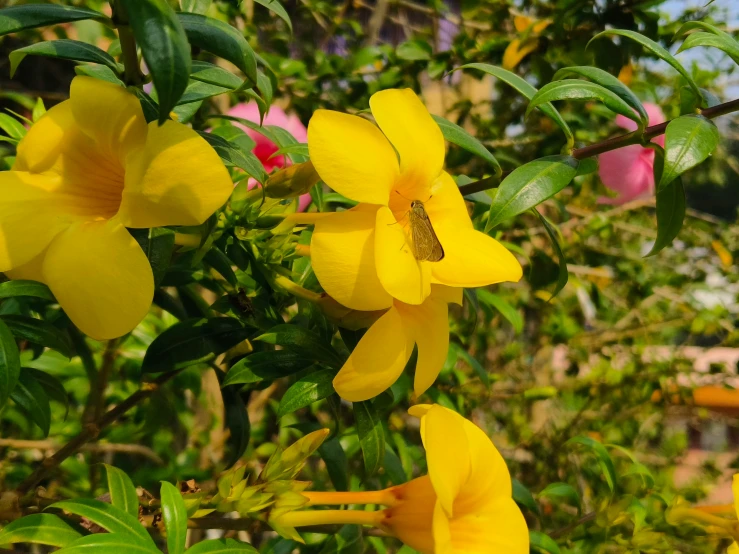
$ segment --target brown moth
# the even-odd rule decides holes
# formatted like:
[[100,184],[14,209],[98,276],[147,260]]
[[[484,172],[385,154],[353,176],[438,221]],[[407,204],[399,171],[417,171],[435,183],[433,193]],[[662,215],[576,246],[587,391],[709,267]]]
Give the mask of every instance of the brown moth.
[[444,250],[434,230],[424,206],[423,202],[419,200],[415,200],[411,202],[411,208],[408,213],[409,221],[410,222],[414,256],[417,260],[422,261],[438,262],[444,258]]

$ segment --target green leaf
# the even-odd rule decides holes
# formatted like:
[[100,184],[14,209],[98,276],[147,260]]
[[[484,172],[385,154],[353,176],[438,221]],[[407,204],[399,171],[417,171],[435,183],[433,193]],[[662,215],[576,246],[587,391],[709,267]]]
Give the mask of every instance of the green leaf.
[[153,541],[146,530],[140,523],[137,518],[122,510],[107,503],[94,499],[78,498],[54,503],[49,508],[60,509],[88,519],[111,533],[124,535],[130,539],[139,539],[145,543],[153,545]]
[[472,136],[461,127],[439,116],[432,115],[433,119],[435,120],[442,131],[443,136],[447,141],[460,147],[471,153],[481,157],[490,163],[494,168],[496,175],[502,175],[502,170],[497,160],[489,150],[476,138]]
[[549,83],[540,89],[532,99],[526,111],[526,117],[536,107],[544,103],[559,100],[600,100],[611,110],[636,122],[639,128],[643,128],[645,123],[623,99],[606,88],[596,83],[575,79],[566,79]]
[[666,185],[685,172],[703,162],[716,148],[720,139],[720,134],[715,124],[710,120],[700,115],[685,115],[673,120],[668,123],[665,133],[665,153],[664,168],[657,188],[658,192]]
[[54,514],[40,513],[26,516],[11,522],[0,531],[0,545],[5,545],[17,543],[27,543],[38,544],[63,548],[83,536],[63,520]]
[[297,410],[308,406],[317,401],[327,397],[334,393],[332,382],[335,375],[334,371],[327,369],[323,369],[314,372],[302,378],[290,386],[281,399],[277,412],[277,417],[280,418]]
[[168,2],[160,0],[120,0],[127,17],[137,43],[141,49],[147,67],[151,74],[157,94],[159,107],[159,125],[167,119],[188,85],[191,63],[190,45],[180,20]]
[[677,236],[682,227],[686,211],[686,200],[684,188],[681,179],[677,178],[657,192],[656,199],[657,233],[657,237],[652,248],[646,256],[648,257],[656,254],[671,243]]
[[409,61],[430,60],[433,54],[433,51],[430,45],[426,41],[419,39],[415,39],[399,44],[396,51],[398,58]]
[[507,300],[496,294],[484,289],[479,289],[477,292],[479,301],[493,306],[513,327],[516,333],[522,333],[524,323],[523,318],[516,308],[511,305]]
[[486,387],[490,387],[490,378],[487,372],[480,362],[475,357],[470,354],[466,348],[456,343],[451,343],[449,348],[456,353],[458,359],[462,359],[468,365],[472,368]]
[[182,554],[185,552],[187,533],[187,510],[182,496],[175,486],[168,482],[164,481],[161,485],[160,494],[161,498],[162,516],[165,525],[167,540],[167,550],[169,554]]
[[349,479],[348,460],[341,444],[337,437],[324,441],[318,449],[318,452],[326,465],[326,469],[334,487],[338,491],[347,491],[349,488]]
[[9,397],[28,414],[33,422],[41,429],[45,437],[49,434],[51,415],[48,395],[31,373],[21,370],[17,385]]
[[123,471],[111,465],[105,464],[108,488],[111,500],[113,506],[126,512],[132,516],[138,518],[139,514],[139,501],[135,486],[128,475]]
[[529,489],[516,479],[512,477],[512,492],[513,500],[518,504],[528,509],[535,514],[539,514],[539,507]]
[[20,373],[20,354],[14,337],[11,331],[5,323],[0,318],[0,409],[4,406],[17,384]]
[[259,160],[251,151],[247,151],[240,147],[239,143],[231,142],[213,133],[200,132],[199,134],[211,145],[221,158],[226,166],[237,167],[241,169],[262,184],[266,181],[267,175],[262,164]]
[[225,278],[228,283],[234,287],[238,287],[238,280],[231,266],[233,262],[219,249],[214,246],[208,250],[203,259],[205,262],[217,271]]
[[[499,79],[515,89],[529,100],[531,100],[537,92],[537,89],[525,80],[517,75],[507,70],[490,64],[474,63],[466,64],[454,69],[453,71],[464,69],[476,69],[482,71]],[[574,142],[574,137],[569,127],[562,117],[552,104],[544,104],[538,107],[542,112],[554,120],[557,124],[564,132],[569,142]]]
[[16,338],[29,341],[29,342],[55,350],[59,352],[69,359],[73,356],[73,350],[67,334],[52,324],[46,321],[26,316],[18,315],[4,315],[0,317]]
[[365,473],[365,480],[376,473],[383,463],[385,450],[385,438],[380,417],[371,401],[353,402],[353,409],[360,446],[363,454]]
[[234,90],[239,89],[244,86],[245,82],[229,71],[216,65],[198,60],[193,60],[190,78],[195,80],[225,88]]
[[365,550],[362,529],[360,525],[344,525],[338,532],[330,537],[326,542],[324,546],[318,554],[363,554]]
[[227,538],[225,539],[215,539],[199,542],[187,550],[187,554],[238,554],[246,552],[252,554],[258,554],[258,551],[250,545],[236,540]]
[[67,412],[65,415],[65,420],[67,416],[69,408],[69,397],[62,383],[56,377],[38,369],[28,367],[24,367],[21,371],[27,373],[41,385],[48,397],[64,405]]
[[213,0],[181,0],[182,11],[201,14],[205,14],[208,10]]
[[[91,64],[82,64],[74,67],[75,74],[79,75],[88,76],[112,83],[120,86],[124,86],[123,82],[112,69],[106,66]],[[137,91],[142,92],[138,88]]]
[[250,81],[256,85],[257,79],[257,61],[253,50],[244,37],[238,30],[224,22],[198,14],[186,13],[179,13],[179,18],[191,44],[214,54],[231,62],[241,69]]
[[247,408],[237,389],[224,389],[221,391],[225,410],[224,425],[229,431],[229,437],[227,442],[230,452],[227,467],[233,465],[244,453],[247,449],[250,437],[250,423]]
[[153,373],[170,371],[213,360],[218,355],[237,345],[249,336],[250,330],[244,327],[242,323],[233,318],[227,317],[219,317],[204,319],[192,319],[179,322],[166,330],[153,341],[147,350],[142,365],[142,372],[147,373]]
[[558,268],[559,266],[557,284],[549,300],[550,301],[566,286],[569,276],[566,260],[564,255],[558,238],[554,228],[545,217],[540,214],[537,210],[533,210],[539,218],[549,237],[558,260]]
[[588,46],[593,41],[604,36],[611,35],[616,35],[628,38],[640,44],[654,55],[666,62],[679,72],[696,94],[700,98],[700,91],[687,70],[663,47],[658,43],[639,33],[631,30],[619,29],[608,29],[598,34],[589,41]]
[[565,444],[566,446],[575,445],[580,445],[585,447],[592,451],[596,458],[603,472],[604,477],[612,494],[615,490],[617,475],[613,461],[603,444],[589,437],[583,436],[578,436],[568,440]]
[[331,346],[326,344],[317,333],[293,324],[279,324],[253,340],[262,341],[269,344],[280,346],[288,350],[303,354],[314,361],[324,363],[339,370],[343,365],[345,360],[335,352]]
[[203,82],[198,80],[191,80],[177,104],[179,106],[196,102],[222,94],[232,92],[232,88],[225,88],[221,86]]
[[146,254],[152,269],[155,287],[158,287],[170,266],[172,256],[175,246],[175,233],[171,229],[160,227],[144,230],[143,233],[134,235],[145,254]]
[[292,23],[288,14],[285,9],[278,0],[255,0],[256,3],[261,5],[267,8],[274,13],[284,21],[287,25],[291,34],[293,31]]
[[224,387],[232,385],[255,383],[264,380],[270,380],[291,375],[308,367],[314,363],[313,359],[305,354],[286,350],[254,352],[240,360],[230,368],[222,385]]
[[699,21],[692,21],[683,24],[676,33],[675,37],[683,36],[685,33],[694,30],[706,31],[693,33],[687,36],[677,52],[679,53],[685,50],[699,46],[713,47],[724,51],[735,63],[739,64],[739,44],[733,36],[725,32],[710,24]]
[[576,490],[569,484],[561,482],[548,484],[545,489],[540,492],[538,496],[541,498],[555,499],[559,501],[563,501],[574,507],[580,508],[580,497]]
[[34,297],[54,302],[55,299],[50,289],[44,284],[35,281],[27,280],[12,280],[0,284],[0,298],[23,297]]
[[88,19],[95,19],[105,22],[110,22],[102,13],[87,8],[52,4],[35,4],[12,6],[0,10],[0,36],[28,29],[51,25]]
[[82,62],[90,62],[104,65],[117,73],[119,68],[114,58],[104,51],[92,45],[78,41],[65,39],[41,42],[13,51],[9,54],[11,79],[15,73],[18,66],[27,55],[35,55]]
[[546,554],[560,554],[560,549],[556,542],[551,537],[541,532],[532,530],[529,531],[530,539],[530,545],[532,552],[536,552]]
[[557,71],[551,81],[556,81],[562,79],[565,75],[573,73],[589,79],[616,95],[637,112],[640,116],[642,128],[649,124],[649,118],[647,113],[641,102],[633,92],[616,77],[601,69],[589,66],[574,66],[561,69]]
[[116,532],[110,534],[98,533],[82,537],[73,543],[58,551],[56,554],[162,554],[151,541],[147,541],[139,537]]
[[39,97],[32,111],[32,120],[35,124],[47,111],[42,98]]
[[487,225],[486,231],[491,229],[506,219],[513,217],[537,205],[556,194],[569,184],[576,175],[578,160],[569,156],[556,155],[538,159],[517,168],[502,181],[493,200]]
[[[273,97],[273,92],[272,83],[270,79],[262,71],[258,71],[257,76],[257,87],[266,106],[268,106],[271,104]],[[261,117],[260,121],[264,121],[263,120],[265,113],[260,113]]]
[[19,141],[27,134],[27,130],[22,123],[15,118],[7,114],[0,113],[0,129],[6,133],[10,138]]

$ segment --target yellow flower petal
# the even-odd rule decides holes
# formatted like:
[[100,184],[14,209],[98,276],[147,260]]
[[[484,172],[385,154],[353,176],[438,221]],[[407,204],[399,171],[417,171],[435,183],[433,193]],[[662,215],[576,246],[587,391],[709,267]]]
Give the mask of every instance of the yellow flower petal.
[[463,288],[457,287],[451,287],[432,283],[431,288],[431,297],[447,303],[453,303],[461,306],[463,303],[463,295],[464,291]]
[[434,546],[434,554],[454,554],[454,546],[453,546],[449,516],[445,512],[441,503],[437,500],[434,505],[433,519],[432,524],[432,531]]
[[121,165],[125,164],[126,157],[131,151],[143,145],[147,135],[147,125],[139,99],[121,86],[90,77],[78,76],[73,79],[70,89],[71,108],[76,122],[85,134],[94,140],[102,152],[111,157],[117,157]]
[[367,311],[386,309],[392,305],[392,297],[386,292],[378,278],[375,262],[375,225],[377,206],[360,205],[355,208],[344,212],[334,213],[320,219],[316,222],[311,242],[311,263],[317,278],[326,292],[340,303],[352,309]]
[[[487,554],[491,553],[520,554],[529,554],[529,534],[526,522],[520,510],[511,497],[506,498],[498,498],[494,504],[489,505],[485,513],[477,513],[453,518],[449,523],[449,533],[452,549],[447,552],[455,554]],[[437,528],[435,520],[434,530],[436,539]]]
[[539,47],[539,40],[535,38],[529,38],[524,41],[522,46],[520,39],[513,39],[504,52],[503,57],[502,64],[505,69],[512,70],[528,55]]
[[403,320],[404,326],[417,345],[418,353],[414,382],[414,391],[416,395],[420,396],[434,383],[446,360],[449,347],[449,328],[447,303],[430,297],[422,304],[418,306],[403,304],[397,306]]
[[477,287],[507,281],[517,282],[522,276],[522,269],[515,256],[497,241],[484,233],[471,229],[459,229],[451,225],[440,225],[435,227],[436,234],[444,249],[445,257],[440,261],[432,264],[432,274],[435,282],[454,287]]
[[411,406],[408,410],[409,415],[417,418],[421,418],[427,414],[427,412],[434,406],[431,404],[416,404],[418,405]]
[[397,158],[393,148],[377,127],[370,122],[360,117],[327,110],[317,110],[310,120],[308,130],[308,144],[311,161],[323,181],[331,188],[347,197],[360,202],[384,205],[388,203],[389,194],[399,173]]
[[144,148],[134,151],[127,159],[125,180],[119,217],[126,227],[143,228],[173,225],[198,225],[202,223],[227,201],[233,189],[233,185],[227,170],[216,153],[201,136],[185,125],[169,120],[162,127],[153,122],[149,125]]
[[436,180],[431,189],[431,196],[424,206],[433,226],[445,225],[453,226],[457,229],[472,229],[473,225],[464,199],[461,194],[457,185],[451,176],[445,170]]
[[81,207],[76,205],[73,198],[55,192],[60,186],[60,179],[52,175],[40,175],[17,171],[0,172],[0,271],[6,271],[26,264],[44,250],[54,237],[75,221],[79,220]]
[[422,419],[422,438],[426,453],[428,473],[442,508],[448,517],[453,517],[456,499],[469,477],[471,469],[471,465],[469,449],[470,445],[462,423],[465,419],[438,405],[434,405]]
[[739,554],[739,543],[735,542],[733,543],[729,547],[726,554]]
[[376,396],[391,386],[401,374],[413,350],[413,340],[407,333],[400,315],[396,309],[391,308],[367,331],[333,381],[334,388],[339,395],[346,400],[354,402],[367,400]]
[[385,523],[391,533],[407,545],[422,554],[435,554],[434,539],[431,530],[434,508],[436,504],[436,495],[428,476],[423,476],[393,488],[393,492],[398,499],[398,504],[385,510],[386,518]]
[[57,161],[65,145],[65,136],[76,128],[71,106],[71,101],[64,101],[48,110],[37,122],[32,125],[25,136],[19,143],[17,147],[17,155],[13,168],[18,171],[25,171],[38,173],[49,170]]
[[[410,89],[390,89],[373,94],[369,102],[372,113],[382,131],[398,152],[400,159],[400,165],[404,189],[422,187],[429,188],[438,176],[443,166],[445,154],[445,143],[440,129],[416,94]],[[420,197],[411,199],[426,200]]]
[[734,474],[732,484],[732,491],[733,493],[735,510],[738,517],[739,517],[739,473]]
[[401,223],[397,222],[392,212],[386,207],[382,207],[377,210],[375,240],[375,258],[377,275],[385,290],[393,297],[407,304],[420,304],[430,295],[431,275],[431,264],[427,262],[419,262],[414,256],[408,243]]
[[8,278],[15,280],[31,280],[45,283],[43,272],[43,261],[47,250],[43,250],[42,252],[23,265],[21,265],[10,270],[4,272]]
[[101,340],[118,337],[132,330],[146,315],[152,301],[154,289],[152,272],[148,260],[138,244],[119,221],[111,220],[78,224],[72,226],[56,238],[50,245],[43,262],[44,279],[67,314],[76,326],[90,337]]

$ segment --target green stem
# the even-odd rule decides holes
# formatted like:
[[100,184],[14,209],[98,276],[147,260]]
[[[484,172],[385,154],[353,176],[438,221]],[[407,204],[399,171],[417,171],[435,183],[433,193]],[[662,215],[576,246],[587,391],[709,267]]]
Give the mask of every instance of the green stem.
[[113,2],[113,20],[118,31],[121,48],[121,55],[125,70],[125,81],[126,85],[141,86],[143,83],[143,74],[141,71],[135,38],[129,24],[129,20],[124,8],[120,2]]

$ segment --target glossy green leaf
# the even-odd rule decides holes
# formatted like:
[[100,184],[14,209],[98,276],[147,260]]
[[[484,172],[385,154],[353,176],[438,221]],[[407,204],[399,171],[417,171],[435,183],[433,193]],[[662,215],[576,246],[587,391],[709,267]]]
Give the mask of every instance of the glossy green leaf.
[[509,302],[502,297],[485,289],[478,289],[477,293],[479,301],[491,305],[512,325],[516,333],[522,333],[524,323],[523,318],[516,308],[512,306]]
[[231,62],[244,72],[247,78],[253,83],[257,83],[257,61],[253,50],[242,34],[238,30],[224,22],[198,14],[186,13],[179,13],[179,18],[191,44],[214,54]]
[[611,492],[615,492],[617,476],[613,461],[604,445],[596,440],[586,436],[576,436],[564,443],[568,446],[578,445],[586,448],[594,454],[602,470],[604,478]]
[[284,394],[280,402],[277,412],[277,417],[280,418],[297,410],[308,406],[317,401],[327,397],[334,393],[332,382],[335,375],[334,371],[327,369],[323,369],[311,373],[292,384]]
[[572,506],[579,508],[580,506],[580,497],[576,490],[569,484],[561,482],[556,482],[548,485],[537,495],[541,498],[554,499],[559,502],[565,502]]
[[475,357],[471,355],[467,349],[460,345],[454,342],[450,344],[450,350],[456,354],[457,358],[463,360],[477,375],[485,386],[489,387],[491,383],[488,373],[479,361]]
[[226,93],[232,92],[233,89],[229,88],[225,88],[221,86],[196,80],[191,80],[177,104],[179,106],[196,102]]
[[536,210],[533,210],[539,218],[549,237],[558,260],[558,277],[556,286],[549,300],[550,302],[566,285],[569,278],[569,274],[565,257],[563,252],[555,229],[549,221]]
[[572,157],[559,155],[546,157],[535,160],[517,168],[502,181],[493,200],[487,225],[485,230],[490,230],[503,221],[524,212],[556,194],[569,184],[576,175],[578,160]]
[[623,83],[616,77],[601,69],[589,66],[574,66],[560,69],[555,74],[551,81],[556,81],[562,79],[569,74],[575,74],[587,78],[616,95],[637,112],[640,116],[642,127],[649,125],[649,117],[639,98]]
[[278,0],[255,0],[256,3],[261,5],[267,8],[274,13],[284,21],[287,25],[291,33],[293,32],[292,22],[289,15],[285,9],[282,5]]
[[24,5],[11,6],[0,10],[0,36],[28,29],[57,24],[90,19],[95,19],[106,22],[110,21],[101,13],[87,8],[46,3],[33,3]]
[[33,297],[51,301],[55,301],[53,294],[49,288],[44,284],[35,281],[25,280],[11,280],[0,284],[0,299],[4,298],[19,297]]
[[17,119],[8,114],[0,113],[0,129],[6,133],[9,137],[15,141],[19,141],[26,135],[27,131],[26,127]]
[[657,233],[657,237],[652,248],[646,256],[653,256],[672,243],[681,230],[686,212],[686,199],[684,189],[681,178],[677,178],[657,192],[656,199]]
[[28,414],[31,419],[42,431],[45,437],[49,434],[51,415],[49,400],[44,388],[36,380],[32,374],[26,371],[21,371],[19,377],[17,384],[10,396],[10,398]]
[[214,149],[218,154],[226,166],[238,167],[262,184],[266,181],[267,175],[262,164],[256,156],[250,151],[244,149],[237,143],[228,141],[222,137],[212,133],[201,132],[200,134]]
[[325,463],[327,472],[336,491],[345,491],[349,490],[349,473],[347,456],[338,438],[334,437],[323,442],[318,449],[319,454]]
[[664,149],[665,153],[664,168],[657,189],[658,191],[688,170],[703,162],[716,148],[720,140],[720,135],[716,126],[711,120],[699,115],[686,115],[670,121],[666,128]]
[[530,546],[532,552],[546,554],[560,554],[560,549],[556,542],[551,537],[541,532],[532,530],[529,532],[530,536]]
[[518,479],[512,478],[512,494],[514,501],[518,504],[528,509],[532,512],[536,514],[540,513],[539,507],[529,489],[521,483]]
[[396,53],[399,59],[410,61],[430,60],[433,54],[433,51],[430,45],[424,39],[414,39],[402,43],[397,46]]
[[58,551],[58,554],[161,554],[160,550],[155,547],[153,543],[136,536],[116,532],[111,534],[99,533],[86,536],[81,538],[64,548]]
[[617,35],[630,39],[640,44],[651,53],[666,62],[679,72],[699,97],[700,95],[699,90],[688,71],[661,45],[645,36],[635,31],[623,29],[608,29],[598,34],[590,40],[589,45],[592,41],[605,36]]
[[[476,69],[482,71],[499,79],[515,89],[529,100],[531,100],[537,92],[536,88],[525,80],[514,73],[494,65],[479,63],[466,64],[454,69],[454,71],[464,69]],[[570,142],[574,142],[574,137],[569,127],[562,117],[552,104],[543,104],[537,108],[554,120],[563,131]]]
[[191,63],[190,45],[180,20],[168,2],[159,0],[119,0],[124,9],[137,43],[141,49],[147,67],[151,74],[156,89],[159,107],[159,123],[161,124],[167,119],[188,85]]
[[123,471],[111,465],[105,464],[108,488],[111,500],[113,506],[126,512],[132,516],[138,518],[139,514],[139,501],[135,486],[128,475]]
[[259,552],[251,545],[232,539],[215,539],[199,542],[187,550],[187,554],[240,554],[244,553],[255,554]]
[[677,37],[682,36],[691,31],[697,30],[699,31],[688,35],[684,40],[677,52],[679,53],[685,50],[699,46],[713,47],[724,51],[735,63],[739,64],[739,43],[731,34],[727,33],[708,23],[700,21],[691,21],[683,24],[674,36]]
[[353,409],[357,432],[363,456],[365,472],[365,479],[369,478],[377,472],[382,465],[384,459],[385,449],[385,437],[380,417],[371,401],[353,402]]
[[147,531],[140,523],[137,518],[122,510],[110,504],[94,499],[78,498],[54,503],[48,508],[63,510],[85,518],[105,529],[110,533],[124,535],[133,540],[137,539],[149,544],[154,544]]
[[445,139],[449,142],[458,146],[484,159],[494,167],[496,175],[502,175],[502,170],[497,160],[489,150],[476,138],[471,135],[461,127],[439,116],[433,115],[432,116],[439,126]]
[[[258,71],[257,76],[257,87],[267,107],[272,103],[273,95],[273,90],[272,83],[268,76],[261,71]],[[267,112],[261,114],[260,113],[261,117],[260,121],[262,121]]]
[[301,371],[316,362],[313,358],[302,353],[285,350],[254,352],[240,360],[230,368],[223,383],[224,387],[232,385],[256,383],[262,380],[270,380],[291,375]]
[[705,89],[701,88],[700,91],[703,97],[697,97],[691,88],[687,86],[683,86],[680,90],[680,115],[687,115],[694,114],[700,108],[713,107],[721,103],[720,99],[716,95]]
[[37,382],[41,385],[49,399],[54,400],[64,405],[66,410],[65,420],[69,409],[69,396],[60,380],[56,377],[44,371],[29,367],[25,367],[20,371],[27,373]]
[[83,536],[57,515],[45,513],[30,514],[9,523],[0,531],[0,545],[5,545],[17,543],[25,543],[38,544],[62,548],[71,544]]
[[176,487],[167,481],[162,482],[160,491],[162,515],[166,531],[167,541],[167,549],[169,554],[182,554],[185,552],[187,533],[187,510],[182,496]]
[[20,373],[20,354],[14,337],[11,331],[5,323],[0,318],[0,408],[4,406],[10,395],[16,387]]
[[142,365],[142,372],[147,373],[153,373],[170,371],[213,360],[218,355],[235,346],[247,338],[250,334],[250,330],[244,327],[242,323],[233,318],[227,317],[218,317],[205,319],[191,319],[177,323],[160,334],[151,344],[147,350]]
[[229,436],[227,442],[229,449],[229,455],[226,466],[229,467],[237,462],[247,449],[250,437],[251,428],[247,408],[237,389],[229,388],[221,390],[225,409],[224,425],[229,431]]
[[205,14],[210,6],[213,0],[181,0],[182,11],[201,14]]
[[526,116],[535,108],[541,104],[559,100],[598,100],[611,110],[636,122],[639,127],[643,128],[645,123],[623,99],[600,84],[576,79],[565,79],[549,83],[540,89],[531,100],[526,112]]
[[343,525],[339,531],[328,539],[318,554],[363,554],[365,550],[362,529],[360,525]]
[[216,65],[198,60],[193,60],[190,77],[191,79],[233,90],[239,89],[245,85],[245,82],[229,71]]
[[108,67],[114,72],[118,72],[119,67],[114,58],[104,51],[94,46],[84,42],[66,39],[57,40],[37,43],[15,50],[9,54],[10,68],[10,74],[12,78],[22,60],[28,55],[35,55],[75,61],[101,64]]
[[175,233],[171,229],[161,227],[149,229],[137,230],[132,233],[146,255],[152,268],[155,286],[159,286],[165,275],[170,265],[172,256],[175,248]]
[[337,369],[341,368],[345,361],[330,345],[325,343],[317,333],[293,324],[279,324],[253,340],[260,341],[270,344],[280,346],[288,350],[303,354],[317,362],[321,362]]
[[45,347],[50,348],[59,352],[68,358],[72,358],[73,350],[68,335],[63,331],[47,321],[20,315],[4,315],[0,317],[7,326],[15,337]]

